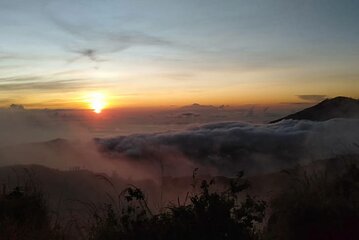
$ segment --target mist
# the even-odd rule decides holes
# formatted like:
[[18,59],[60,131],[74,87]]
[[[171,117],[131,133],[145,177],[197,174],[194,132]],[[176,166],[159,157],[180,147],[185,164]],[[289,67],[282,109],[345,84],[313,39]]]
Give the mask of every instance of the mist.
[[[321,122],[302,120],[284,120],[274,124],[252,123],[241,121],[234,121],[239,115],[243,116],[254,115],[256,108],[236,108],[208,106],[195,104],[171,110],[131,111],[114,111],[105,113],[101,116],[94,116],[90,111],[52,110],[26,110],[20,107],[15,107],[0,110],[0,148],[1,166],[21,164],[36,164],[63,170],[75,169],[87,169],[94,172],[117,173],[125,178],[142,179],[158,179],[162,176],[188,176],[196,168],[200,168],[203,174],[231,176],[237,171],[243,170],[250,175],[269,173],[293,166],[307,164],[312,161],[331,158],[341,155],[358,154],[359,132],[359,119],[333,119]],[[232,121],[216,122],[219,113],[224,115],[223,119]],[[261,113],[269,111],[264,109],[256,111]]]
[[157,159],[163,162],[168,174],[181,175],[183,166],[193,166],[211,170],[220,175],[233,175],[236,171],[243,170],[250,174],[257,174],[271,172],[301,164],[307,164],[315,160],[325,159],[348,154],[359,154],[358,144],[359,140],[359,119],[333,119],[328,121],[321,122],[285,120],[275,124],[252,124],[241,122],[227,122],[204,125],[196,128],[178,132],[151,134],[140,134],[107,139],[98,139],[97,141],[102,147],[103,153],[114,158],[128,158],[135,162],[142,162],[146,164]]

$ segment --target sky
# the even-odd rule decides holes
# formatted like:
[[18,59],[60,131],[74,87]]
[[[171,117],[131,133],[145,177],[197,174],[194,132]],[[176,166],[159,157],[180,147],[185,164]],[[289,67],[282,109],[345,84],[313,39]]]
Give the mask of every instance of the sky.
[[359,98],[359,0],[225,0],[183,0],[179,1],[159,0],[64,0],[60,1],[44,0],[0,0],[0,107],[6,107],[13,103],[23,105],[28,108],[90,108],[89,97],[101,93],[106,102],[106,107],[159,107],[187,105],[193,103],[220,105],[267,104],[293,103],[319,100],[340,95]]

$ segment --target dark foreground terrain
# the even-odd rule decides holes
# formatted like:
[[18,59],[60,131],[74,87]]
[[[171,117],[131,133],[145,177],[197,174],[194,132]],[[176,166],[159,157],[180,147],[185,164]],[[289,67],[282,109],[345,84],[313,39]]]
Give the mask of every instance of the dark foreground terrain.
[[202,176],[195,170],[192,177],[184,178],[164,177],[161,183],[153,181],[134,181],[121,179],[116,176],[96,175],[85,170],[60,171],[38,166],[24,166],[4,167],[0,169],[3,184],[0,200],[0,235],[2,239],[160,239],[359,239],[359,179],[358,156],[344,156],[333,159],[318,161],[303,167],[298,167],[275,173],[247,178],[241,172],[233,178]]

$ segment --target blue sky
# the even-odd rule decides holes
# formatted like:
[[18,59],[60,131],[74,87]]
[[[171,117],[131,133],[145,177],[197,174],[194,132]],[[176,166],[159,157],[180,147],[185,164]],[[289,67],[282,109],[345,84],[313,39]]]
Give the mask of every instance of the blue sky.
[[93,92],[103,92],[112,106],[154,106],[200,102],[206,104],[222,104],[273,103],[298,101],[297,95],[324,95],[330,97],[341,95],[359,97],[359,1],[279,0],[174,1],[155,1],[75,0],[69,1],[19,0],[0,0],[0,106],[14,102],[34,107],[81,107],[87,95]]

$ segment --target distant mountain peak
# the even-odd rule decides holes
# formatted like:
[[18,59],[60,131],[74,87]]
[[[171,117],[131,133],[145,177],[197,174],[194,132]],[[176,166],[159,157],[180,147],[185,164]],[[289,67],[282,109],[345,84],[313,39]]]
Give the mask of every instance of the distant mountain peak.
[[192,103],[194,104],[183,106],[182,105],[181,109],[199,110],[212,109],[218,108],[212,105],[204,105],[197,103]]
[[359,118],[359,100],[343,96],[339,96],[331,99],[326,99],[315,105],[293,114],[287,116],[277,120],[272,121],[271,123],[279,122],[280,121],[286,119],[302,120],[323,121],[335,118]]

